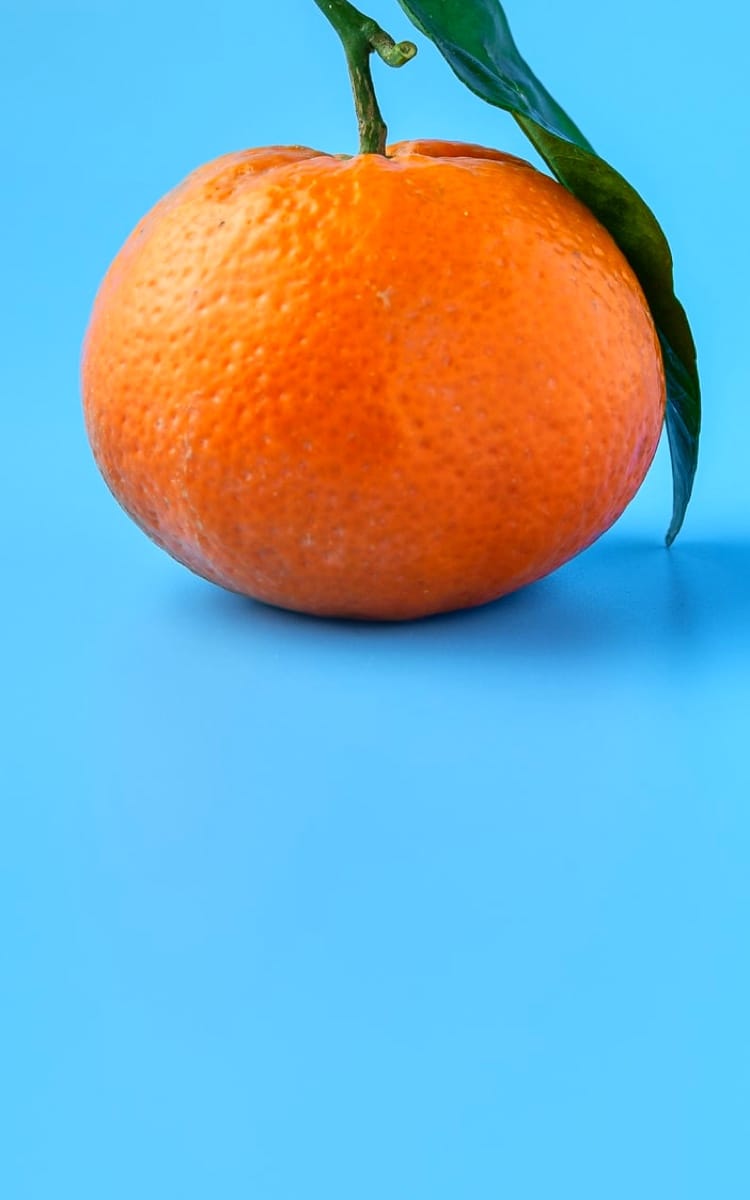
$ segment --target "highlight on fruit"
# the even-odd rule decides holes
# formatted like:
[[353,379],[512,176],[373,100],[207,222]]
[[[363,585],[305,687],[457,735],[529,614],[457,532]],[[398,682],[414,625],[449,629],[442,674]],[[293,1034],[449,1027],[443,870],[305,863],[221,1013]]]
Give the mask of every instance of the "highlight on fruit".
[[666,543],[672,544],[684,520],[696,470],[701,410],[695,347],[685,312],[674,292],[670,247],[654,215],[632,186],[598,154],[521,58],[497,0],[398,0],[417,30],[435,44],[459,79],[486,102],[511,113],[545,163],[546,172],[495,148],[415,138],[390,147],[373,80],[372,58],[399,69],[416,55],[414,42],[395,39],[346,0],[314,0],[342,40],[359,132],[359,152],[347,156],[294,145],[241,150],[200,166],[142,219],[113,261],[96,296],[82,354],[82,392],[87,433],[100,471],[119,504],[156,543],[197,574],[225,588],[280,607],[322,616],[379,620],[411,619],[486,603],[544,577],[592,543],[618,519],[644,480],[666,424],[673,470],[673,505]]

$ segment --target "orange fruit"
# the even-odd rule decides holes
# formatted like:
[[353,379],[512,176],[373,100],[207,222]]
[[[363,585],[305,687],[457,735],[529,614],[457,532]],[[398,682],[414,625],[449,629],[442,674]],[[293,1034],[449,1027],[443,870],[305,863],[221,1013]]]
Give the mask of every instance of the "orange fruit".
[[487,602],[544,576],[587,546],[613,523],[637,491],[655,454],[664,416],[665,386],[661,355],[649,309],[633,271],[603,226],[561,186],[516,157],[470,145],[410,141],[382,155],[334,156],[298,147],[256,149],[222,157],[194,172],[146,216],[115,259],[96,298],[83,358],[84,412],[93,451],[109,487],[133,520],[175,558],[216,584],[276,605],[322,615],[382,619],[410,618]]

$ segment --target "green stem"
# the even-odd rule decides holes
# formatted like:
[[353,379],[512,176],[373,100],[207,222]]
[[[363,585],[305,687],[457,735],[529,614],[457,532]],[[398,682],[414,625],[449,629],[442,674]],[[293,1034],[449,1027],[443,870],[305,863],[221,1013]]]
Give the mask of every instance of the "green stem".
[[371,53],[375,52],[389,66],[400,67],[416,55],[416,46],[410,42],[397,43],[370,18],[361,13],[347,0],[314,0],[317,5],[330,21],[341,39],[345,50],[358,122],[361,154],[385,154],[387,130],[376,99],[370,64]]

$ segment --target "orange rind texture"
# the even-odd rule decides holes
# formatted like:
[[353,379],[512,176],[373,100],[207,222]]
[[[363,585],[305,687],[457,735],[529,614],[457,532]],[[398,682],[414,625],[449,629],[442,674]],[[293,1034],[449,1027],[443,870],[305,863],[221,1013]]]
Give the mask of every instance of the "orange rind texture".
[[543,577],[590,544],[616,520],[639,488],[655,453],[664,417],[665,389],[661,355],[649,310],[632,269],[602,225],[560,185],[517,158],[479,147],[419,140],[390,148],[388,156],[335,157],[301,147],[272,147],[228,155],[199,169],[156,206],[129,238],[102,283],[87,335],[83,363],[84,418],[97,462],[113,494],[138,524],[175,558],[216,584],[283,607],[329,616],[396,620],[481,604]]

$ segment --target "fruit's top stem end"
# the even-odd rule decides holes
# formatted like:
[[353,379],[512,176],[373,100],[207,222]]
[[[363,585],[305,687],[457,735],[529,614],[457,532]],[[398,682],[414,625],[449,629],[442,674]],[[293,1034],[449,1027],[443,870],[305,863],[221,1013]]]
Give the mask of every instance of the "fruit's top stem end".
[[332,24],[342,41],[347,61],[358,122],[361,154],[385,154],[387,129],[378,105],[371,73],[370,58],[374,51],[388,66],[401,67],[417,54],[417,47],[409,41],[396,42],[371,19],[360,12],[346,0],[314,0],[318,6]]

